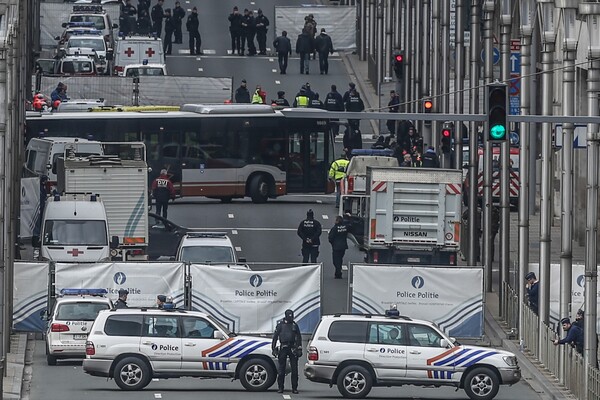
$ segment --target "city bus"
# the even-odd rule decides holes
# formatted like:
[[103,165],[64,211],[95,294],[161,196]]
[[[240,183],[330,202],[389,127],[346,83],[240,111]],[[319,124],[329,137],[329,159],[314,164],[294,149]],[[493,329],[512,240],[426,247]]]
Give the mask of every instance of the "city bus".
[[[179,111],[127,111],[52,113],[28,113],[26,121],[27,140],[36,137],[77,137],[105,142],[144,141],[147,149],[146,160],[151,169],[149,181],[157,177],[162,169],[166,169],[181,196],[202,196],[219,199],[224,202],[248,196],[256,203],[263,203],[268,199],[291,193],[331,193],[334,189],[326,177],[329,167],[334,158],[333,141],[325,111],[323,118],[291,118],[267,105],[183,105]],[[304,110],[291,110],[291,116]]]

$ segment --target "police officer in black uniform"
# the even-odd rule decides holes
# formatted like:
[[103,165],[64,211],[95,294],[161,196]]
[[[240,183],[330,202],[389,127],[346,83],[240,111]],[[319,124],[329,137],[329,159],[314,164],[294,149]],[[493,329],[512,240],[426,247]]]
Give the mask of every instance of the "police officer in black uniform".
[[197,8],[193,7],[192,11],[188,17],[186,24],[186,28],[189,34],[189,45],[190,55],[198,55],[202,54],[201,47],[201,37],[199,31],[199,21],[198,17]]
[[175,30],[175,23],[171,14],[171,10],[166,8],[165,13],[165,35],[163,43],[163,50],[165,55],[171,55],[172,49],[173,38],[173,34]]
[[287,99],[285,99],[285,92],[283,91],[279,91],[277,92],[278,98],[272,102],[274,103],[274,104],[281,107],[290,107],[290,105]]
[[242,32],[242,15],[238,11],[238,6],[233,6],[233,12],[229,15],[228,19],[230,23],[229,31],[230,31],[231,40],[232,54],[235,54],[236,50],[241,55],[241,45],[240,41]]
[[308,209],[306,216],[306,219],[300,222],[297,232],[298,236],[302,239],[302,249],[303,263],[308,263],[310,258],[310,263],[316,263],[319,254],[320,238],[322,231],[322,227],[319,221],[314,219],[314,213],[312,209]]
[[258,9],[258,14],[255,20],[256,24],[256,36],[258,44],[259,50],[259,55],[266,55],[266,41],[269,22],[268,18],[264,15],[261,9]]
[[129,293],[127,289],[121,288],[118,292],[119,297],[117,301],[114,304],[114,309],[123,309],[128,308],[127,301],[127,297]]
[[328,239],[332,247],[332,256],[335,269],[335,279],[342,279],[342,265],[345,252],[348,247],[347,240],[348,229],[341,216],[336,216],[335,224],[329,232]]
[[[274,332],[272,342],[272,355],[278,359],[278,376],[277,380],[278,386],[278,393],[283,393],[284,387],[286,368],[286,363],[288,356],[290,360],[291,372],[292,393],[298,394],[298,360],[302,355],[302,338],[299,327],[294,320],[294,311],[289,309],[285,311],[285,316],[282,320],[278,321],[277,326]],[[278,340],[280,344],[279,349],[277,345]]]
[[162,6],[164,1],[162,0],[158,0],[157,4],[152,7],[151,14],[151,18],[153,25],[153,32],[160,38],[162,34],[162,21],[164,17],[164,11]]
[[[327,95],[325,99],[324,106],[326,110],[331,111],[336,111],[341,112],[345,111],[343,98],[341,94],[337,90],[336,85],[331,85],[331,91]],[[339,132],[339,124],[336,123],[332,123],[331,126],[332,133],[337,136]],[[334,122],[338,121],[338,119],[330,119],[330,121]]]
[[174,25],[174,31],[175,39],[174,43],[178,44],[182,44],[182,21],[185,16],[185,10],[180,6],[180,2],[176,1],[172,16]]
[[310,102],[309,107],[311,108],[324,109],[324,107],[323,102],[319,100],[319,94],[316,92],[314,92],[314,95]]

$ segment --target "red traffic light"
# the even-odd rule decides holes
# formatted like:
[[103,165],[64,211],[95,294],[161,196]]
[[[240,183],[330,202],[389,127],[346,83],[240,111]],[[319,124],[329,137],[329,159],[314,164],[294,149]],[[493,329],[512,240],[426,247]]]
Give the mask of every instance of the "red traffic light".
[[442,136],[444,137],[448,137],[448,139],[451,135],[451,130],[446,128],[442,130]]
[[401,54],[397,54],[395,57],[395,61],[399,63],[403,62],[403,55]]
[[430,100],[425,100],[423,103],[423,107],[425,111],[431,111],[433,107],[433,102]]

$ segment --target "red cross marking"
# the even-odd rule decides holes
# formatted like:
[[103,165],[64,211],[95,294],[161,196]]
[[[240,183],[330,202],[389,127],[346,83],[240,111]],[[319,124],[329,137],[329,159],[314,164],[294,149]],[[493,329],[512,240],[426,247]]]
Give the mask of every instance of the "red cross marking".
[[131,57],[135,52],[130,47],[125,51],[123,52],[129,57]]
[[84,251],[81,251],[76,248],[74,248],[70,251],[67,251],[67,253],[73,255],[71,256],[76,257],[80,254],[84,254]]
[[152,57],[155,53],[155,52],[151,47],[150,48],[149,47],[145,53],[149,56],[147,57]]

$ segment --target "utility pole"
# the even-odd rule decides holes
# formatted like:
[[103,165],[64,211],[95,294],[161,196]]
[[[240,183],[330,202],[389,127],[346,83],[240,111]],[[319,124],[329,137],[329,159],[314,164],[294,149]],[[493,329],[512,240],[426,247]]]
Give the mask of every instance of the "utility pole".
[[[449,107],[449,95],[450,71],[449,67],[450,59],[449,31],[450,9],[450,2],[446,0],[442,0],[440,13],[441,29],[441,36],[440,40],[441,46],[441,61],[440,65],[442,65],[441,71],[440,82],[441,93],[442,97],[438,101],[439,106],[435,111],[439,112],[441,106],[442,113],[447,114],[450,112]],[[441,164],[443,168],[448,168],[449,164],[449,153],[445,153],[440,151],[441,143],[441,136],[437,130],[435,130],[438,140],[430,144],[435,147],[437,154],[441,156]],[[438,129],[440,126],[438,123],[437,125]]]
[[[442,56],[440,46],[441,26],[440,16],[441,12],[440,2],[445,0],[432,0],[432,35],[431,39],[433,48],[432,60],[440,60]],[[441,83],[440,72],[442,63],[436,61],[431,63],[433,72],[432,75],[432,91],[431,95],[433,100],[433,112],[439,113],[441,109]],[[439,142],[438,125],[439,127],[438,121],[432,121],[431,126],[431,140],[427,143],[424,142],[424,146],[430,145],[434,145]]]
[[[456,58],[455,69],[455,81],[454,110],[455,114],[460,115],[464,113],[464,96],[465,60],[464,37],[464,27],[465,23],[464,14],[464,4],[466,0],[456,0],[456,21],[455,36],[456,40],[455,49]],[[463,163],[463,121],[455,121],[454,138],[454,168],[462,171]]]

